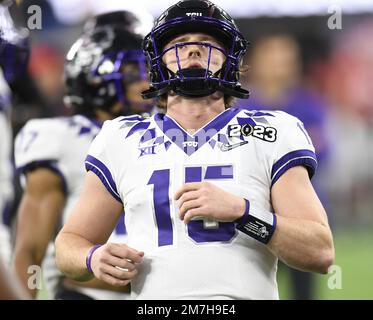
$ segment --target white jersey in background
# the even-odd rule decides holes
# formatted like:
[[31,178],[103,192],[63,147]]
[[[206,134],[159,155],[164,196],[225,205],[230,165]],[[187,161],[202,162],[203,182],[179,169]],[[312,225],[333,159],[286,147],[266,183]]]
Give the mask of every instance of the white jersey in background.
[[11,258],[11,245],[9,219],[10,219],[9,215],[13,201],[14,194],[13,173],[13,167],[11,153],[12,155],[12,142],[11,111],[10,100],[11,92],[3,76],[1,69],[0,70],[0,150],[0,251],[1,259],[7,266],[10,262]]
[[273,211],[270,194],[272,186],[287,169],[300,165],[306,166],[312,177],[317,163],[313,145],[301,122],[296,118],[280,111],[252,111],[230,108],[219,115],[193,135],[187,133],[170,116],[157,114],[149,119],[135,117],[121,117],[105,123],[101,131],[92,144],[86,160],[86,168],[96,173],[113,197],[124,204],[129,246],[145,252],[144,260],[139,266],[139,274],[131,281],[132,298],[143,299],[279,299],[276,279],[277,259],[265,245],[236,230],[234,223],[227,223],[210,220],[193,220],[186,227],[179,217],[177,205],[173,199],[176,191],[186,182],[210,181],[228,192],[251,200],[251,211]]
[[[15,159],[17,169],[24,173],[31,168],[40,166],[49,168],[61,177],[64,185],[64,191],[66,195],[66,204],[64,209],[60,228],[66,220],[67,216],[79,197],[85,176],[84,161],[91,142],[98,133],[100,129],[100,123],[80,115],[76,115],[71,117],[63,117],[47,119],[34,119],[27,122],[16,138],[15,143]],[[55,294],[57,285],[62,275],[56,266],[54,255],[54,244],[51,242],[48,248],[43,264],[43,273],[48,291],[54,296]],[[115,292],[87,288],[78,288],[77,290],[90,296],[96,299],[123,299],[129,295]],[[124,243],[126,238],[123,222],[123,216],[121,220],[108,242]],[[21,177],[23,186],[25,182],[24,175]]]

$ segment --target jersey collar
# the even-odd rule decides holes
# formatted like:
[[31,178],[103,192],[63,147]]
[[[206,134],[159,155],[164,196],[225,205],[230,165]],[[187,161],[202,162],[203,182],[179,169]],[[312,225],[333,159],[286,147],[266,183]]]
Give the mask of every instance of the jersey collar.
[[175,144],[189,156],[191,155],[212,139],[216,134],[230,122],[232,118],[240,112],[240,108],[229,108],[218,115],[204,126],[197,131],[192,135],[186,131],[171,117],[167,115],[159,113],[155,114],[154,118],[161,131],[167,136],[169,140]]

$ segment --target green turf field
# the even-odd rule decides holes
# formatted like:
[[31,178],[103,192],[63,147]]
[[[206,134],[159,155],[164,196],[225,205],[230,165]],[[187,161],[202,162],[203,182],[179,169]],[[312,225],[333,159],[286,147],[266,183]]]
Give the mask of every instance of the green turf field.
[[[341,289],[329,289],[328,286],[328,280],[332,275],[316,275],[315,299],[373,299],[373,227],[370,229],[355,229],[347,231],[345,230],[338,230],[334,231],[334,238],[336,253],[336,258],[335,265],[339,266],[342,273]],[[285,269],[281,269],[278,275],[278,282],[281,299],[291,299],[291,295],[288,276]],[[333,277],[329,282],[333,282]]]

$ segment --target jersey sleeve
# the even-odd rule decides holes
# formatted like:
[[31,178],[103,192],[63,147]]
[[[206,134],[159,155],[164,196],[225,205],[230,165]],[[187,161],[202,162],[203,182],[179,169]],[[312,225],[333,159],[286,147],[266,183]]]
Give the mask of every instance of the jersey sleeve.
[[113,153],[110,149],[112,145],[111,144],[112,140],[111,139],[112,131],[110,127],[112,121],[106,121],[103,126],[99,134],[95,138],[92,143],[85,161],[85,167],[87,171],[90,171],[97,175],[109,193],[118,201],[122,203],[116,184],[113,177],[114,169],[110,158],[110,154],[115,154],[115,149]]
[[57,124],[54,120],[40,119],[36,119],[30,121],[24,126],[16,137],[14,150],[16,167],[18,171],[24,174],[28,171],[38,167],[47,167],[54,171],[63,178],[63,175],[58,167],[58,162],[61,156],[61,144],[59,143],[63,137],[58,134]]
[[314,147],[310,137],[307,132],[302,122],[297,118],[284,113],[283,120],[276,130],[278,130],[277,135],[278,139],[272,155],[272,159],[270,160],[271,166],[271,186],[273,186],[280,177],[289,169],[296,166],[304,166],[308,171],[310,179],[314,174],[317,167],[317,160]]

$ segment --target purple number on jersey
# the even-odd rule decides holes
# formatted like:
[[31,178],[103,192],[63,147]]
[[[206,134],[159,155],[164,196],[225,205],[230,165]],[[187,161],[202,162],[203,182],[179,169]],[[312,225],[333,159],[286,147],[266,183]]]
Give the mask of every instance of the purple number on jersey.
[[[216,225],[209,228],[205,227],[205,220],[191,220],[188,225],[188,236],[198,243],[223,241],[224,242],[230,241],[236,233],[234,223],[230,222],[217,222]],[[229,166],[207,166],[204,177],[205,180],[220,180],[233,179],[233,168],[230,164]],[[202,167],[187,167],[185,170],[185,183],[202,181]]]
[[[156,221],[158,229],[158,246],[173,245],[173,234],[171,217],[170,212],[169,191],[170,179],[170,169],[154,171],[148,183],[154,185],[153,195],[153,199]],[[189,222],[188,227],[188,234],[191,239],[198,243],[211,242],[228,242],[235,236],[236,230],[233,222],[216,222],[212,228],[205,227],[205,220],[194,220]],[[209,180],[222,180],[233,179],[233,167],[230,165],[226,166],[207,166],[206,169],[204,179]],[[185,167],[185,183],[192,182],[198,182],[202,181],[202,167]]]
[[154,171],[148,183],[154,185],[153,198],[154,207],[156,220],[158,229],[158,246],[172,245],[173,241],[172,225],[170,211],[169,193],[170,177],[170,172],[169,168],[164,170],[158,170]]

